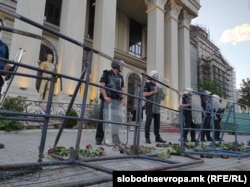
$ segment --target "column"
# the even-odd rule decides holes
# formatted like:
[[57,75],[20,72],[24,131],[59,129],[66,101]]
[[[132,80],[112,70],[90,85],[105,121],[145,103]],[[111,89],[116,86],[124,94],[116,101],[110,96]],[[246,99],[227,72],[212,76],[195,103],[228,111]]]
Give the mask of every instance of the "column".
[[[175,0],[172,0],[168,3],[165,16],[165,25],[164,23],[165,28],[164,33],[165,31],[164,38],[164,47],[165,53],[164,60],[165,64],[164,69],[164,74],[168,81],[168,84],[172,87],[177,90],[179,89],[178,78],[178,33],[178,17],[182,7],[178,5],[173,1]],[[179,98],[176,92],[169,92],[167,96],[168,102],[169,107],[176,109],[178,109],[179,103]]]
[[[19,48],[25,49],[26,51],[21,62],[22,63],[33,66],[38,67],[39,53],[40,46],[41,42],[40,40],[21,35],[17,34],[13,34],[10,49],[10,54],[9,56],[10,60],[13,60],[16,53]],[[45,3],[47,2],[44,0],[37,1],[31,0],[25,0],[17,3],[16,12],[22,16],[32,20],[37,23],[42,24],[44,19]],[[20,76],[16,76],[13,80],[11,85],[9,89],[9,93],[16,95],[23,95],[29,93],[29,99],[37,99],[38,95],[35,85],[37,80],[33,78],[24,77]],[[15,19],[14,24],[14,28],[20,30],[40,35],[42,34],[42,30],[18,19]],[[23,73],[33,75],[37,75],[36,71],[25,69],[27,68],[20,68],[16,71]],[[29,11],[34,10],[36,11]]]
[[190,45],[190,24],[193,17],[186,12],[188,11],[183,11],[180,18],[181,20],[181,22],[179,24],[179,30],[178,34],[179,38],[179,63],[179,90],[181,90],[188,87],[191,87],[191,72]]
[[[84,39],[85,22],[86,12],[86,1],[78,0],[72,1],[63,1],[61,15],[60,27],[60,31],[62,34],[82,43],[83,43]],[[72,43],[61,38],[59,38],[59,46],[58,53],[59,59],[57,71],[64,74],[78,78],[79,78],[82,72],[83,65],[82,64],[83,49],[79,46]],[[63,79],[63,90],[59,97],[62,99],[66,98],[73,93],[78,82],[66,79]]]
[[147,6],[148,22],[147,41],[147,73],[148,75],[151,70],[157,70],[160,74],[160,76],[164,77],[163,65],[164,67],[164,14],[164,8],[166,1],[167,0],[145,0],[145,2]]
[[[115,37],[116,13],[116,0],[98,0],[97,2],[96,0],[94,27],[94,31],[93,48],[113,58],[114,56]],[[104,69],[111,69],[111,60],[108,59],[100,56],[101,55],[94,55],[93,58],[92,65],[91,78],[91,82],[93,82],[99,84],[100,77]],[[99,94],[99,88],[97,87],[91,87],[91,94],[92,94],[90,99],[94,100]]]

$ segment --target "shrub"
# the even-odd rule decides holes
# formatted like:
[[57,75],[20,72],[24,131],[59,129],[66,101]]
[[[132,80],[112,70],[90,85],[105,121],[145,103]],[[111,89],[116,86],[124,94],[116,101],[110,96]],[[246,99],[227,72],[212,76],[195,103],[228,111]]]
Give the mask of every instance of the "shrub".
[[[27,106],[27,105],[25,102],[26,97],[19,96],[15,97],[13,97],[7,96],[4,101],[1,107],[1,110],[6,110],[16,112],[23,112]],[[0,114],[0,130],[4,130],[9,132],[13,130],[19,130],[24,129],[24,126],[22,122],[16,120],[12,120],[4,119],[9,116],[13,116],[13,114]],[[17,115],[16,115],[14,117],[22,117]]]
[[[99,119],[99,115],[100,107],[99,102],[97,98],[95,98],[93,102],[94,102],[94,103],[90,105],[90,109],[87,115],[89,117],[87,118],[95,119]],[[97,122],[95,121],[87,121],[85,125],[86,128],[96,128],[96,126]]]
[[[78,122],[78,119],[67,119],[65,126],[65,128],[69,128],[67,129],[72,128],[76,126],[77,126]],[[69,113],[69,116],[76,117],[78,117],[78,114],[76,110],[75,109],[71,109]]]

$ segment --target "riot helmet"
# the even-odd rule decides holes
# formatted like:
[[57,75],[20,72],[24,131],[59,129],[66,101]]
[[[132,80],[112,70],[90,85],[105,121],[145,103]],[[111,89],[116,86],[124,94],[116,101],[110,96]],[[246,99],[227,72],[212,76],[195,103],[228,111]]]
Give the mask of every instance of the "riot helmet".
[[192,95],[193,89],[191,88],[185,88],[183,92],[184,95]]
[[159,79],[159,72],[155,70],[152,70],[149,74],[149,76],[157,80]]
[[114,69],[119,69],[119,73],[121,71],[120,67],[124,64],[124,61],[120,60],[113,60],[111,64],[111,67]]
[[215,98],[220,100],[220,96],[219,96],[215,94],[211,95]]
[[211,95],[211,92],[207,90],[202,90],[201,93],[203,93],[205,95]]

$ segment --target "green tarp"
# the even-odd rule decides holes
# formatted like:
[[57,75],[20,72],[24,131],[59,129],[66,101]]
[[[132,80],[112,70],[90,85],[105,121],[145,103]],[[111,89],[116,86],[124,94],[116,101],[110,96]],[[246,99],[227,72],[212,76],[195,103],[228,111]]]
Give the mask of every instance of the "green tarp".
[[237,133],[250,134],[250,114],[244,113],[238,113],[228,112],[224,112],[223,119],[222,117],[221,124],[221,130],[228,130],[234,132],[236,127],[236,130],[239,132]]

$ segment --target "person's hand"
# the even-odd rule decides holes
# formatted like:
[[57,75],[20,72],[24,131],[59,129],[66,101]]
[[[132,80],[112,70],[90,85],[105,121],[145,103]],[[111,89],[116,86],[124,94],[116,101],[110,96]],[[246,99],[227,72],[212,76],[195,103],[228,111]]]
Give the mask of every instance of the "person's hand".
[[105,102],[109,103],[107,104],[111,103],[111,98],[109,97],[104,97]]
[[215,120],[216,121],[219,119],[215,116],[217,115],[214,116]]
[[4,66],[3,70],[5,71],[9,71],[10,70],[12,66],[10,66],[7,62]]
[[127,103],[125,99],[122,99],[121,102],[123,106],[126,106]]

